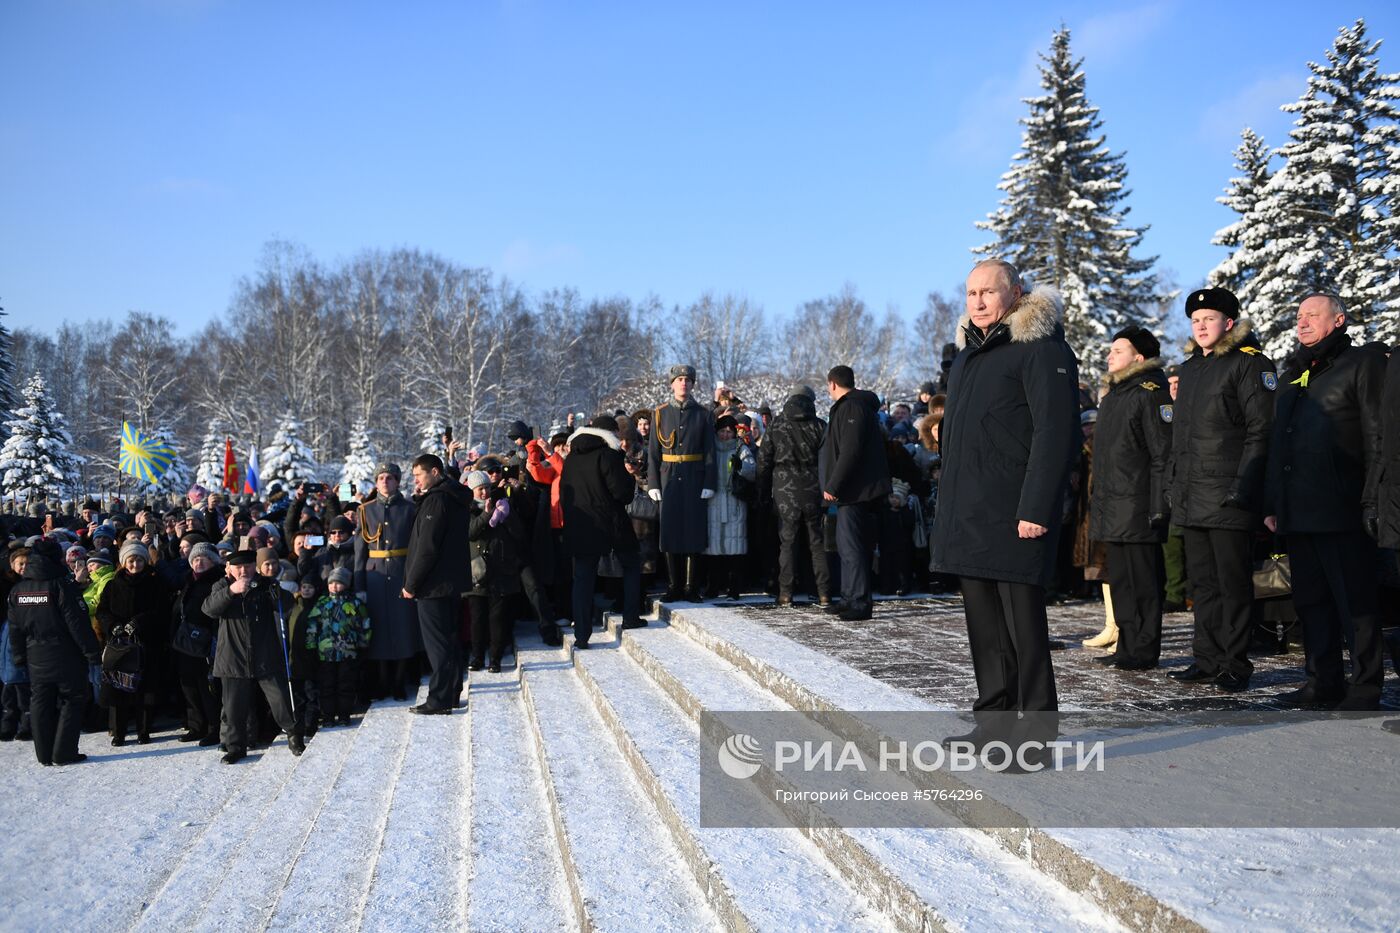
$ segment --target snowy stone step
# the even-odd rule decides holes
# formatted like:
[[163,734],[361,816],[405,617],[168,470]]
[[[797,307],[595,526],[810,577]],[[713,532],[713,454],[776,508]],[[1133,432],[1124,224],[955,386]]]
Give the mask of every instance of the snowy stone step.
[[471,845],[471,718],[465,709],[448,716],[418,716],[403,711],[409,730],[387,812],[358,926],[360,930],[379,931],[406,929],[457,930],[466,929]]
[[467,927],[474,930],[547,930],[575,928],[576,923],[564,879],[564,868],[549,816],[549,807],[538,769],[517,672],[509,668],[501,674],[479,673],[471,676],[469,695],[471,727],[471,858]]
[[[353,749],[340,772],[282,888],[270,925],[279,929],[312,930],[342,930],[357,927],[385,829],[385,823],[406,751],[413,718],[405,703],[373,705],[360,722]],[[326,737],[329,730],[321,730],[319,737]]]
[[319,818],[352,751],[370,732],[359,728],[319,731],[296,762],[292,774],[234,853],[223,862],[224,870],[215,885],[204,889],[204,911],[191,926],[195,931],[264,928],[270,919],[296,861]]
[[699,803],[700,739],[698,728],[618,645],[617,640],[598,635],[586,652],[573,652],[573,662],[592,701],[657,810],[721,922],[729,929],[779,930],[892,929],[890,921],[847,883],[809,839],[793,829],[701,828]]
[[[1047,917],[1061,918],[1080,929],[1119,929],[1119,925],[1092,904],[1003,850],[983,834],[960,826],[949,813],[942,828],[866,828],[843,830],[828,824],[802,827],[854,887],[871,894],[902,930],[914,931],[947,927],[962,928],[994,919],[997,929],[1039,930]],[[791,711],[790,707],[726,661],[660,622],[646,628],[621,632],[624,649],[681,708],[698,721],[702,710]]]
[[536,640],[518,639],[524,691],[539,760],[574,905],[586,928],[601,930],[715,930],[721,927],[692,876],[685,870],[681,856],[582,687],[572,666],[560,653]]
[[[163,864],[168,869],[160,885],[149,892],[136,927],[142,930],[188,929],[192,927],[232,861],[263,823],[265,816],[293,778],[299,760],[290,753],[282,736],[265,749],[256,751],[236,766],[222,765],[217,748],[201,749],[207,775],[212,781],[238,780],[236,791],[223,799],[220,808],[203,821],[192,821],[173,837],[180,840],[183,851]],[[128,802],[123,808],[130,813],[139,812],[138,807]],[[329,747],[317,750],[318,757],[325,758],[330,755]]]
[[[675,630],[726,661],[794,709],[829,711],[923,711],[935,708],[920,699],[725,609],[661,605],[657,614]],[[1026,860],[1032,867],[1088,899],[1131,930],[1179,929],[1198,930],[1203,928],[1164,893],[1163,897],[1127,877],[1124,866],[1104,863],[1085,847],[1071,842],[1068,834],[1036,828],[978,827],[1005,850]],[[869,735],[848,735],[853,741],[868,741]]]

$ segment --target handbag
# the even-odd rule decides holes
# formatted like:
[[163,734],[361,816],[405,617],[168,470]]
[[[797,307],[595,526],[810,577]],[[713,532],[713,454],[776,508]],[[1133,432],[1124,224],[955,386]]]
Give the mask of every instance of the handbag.
[[757,483],[741,475],[742,462],[737,449],[730,459],[730,492],[736,499],[747,504],[752,504],[757,498]]
[[131,625],[123,625],[114,629],[102,651],[102,682],[119,691],[133,694],[141,687],[142,647]]
[[626,506],[626,510],[630,518],[650,522],[659,520],[660,508],[660,503],[650,498],[646,490],[639,486],[636,490],[631,503]]
[[1291,569],[1288,554],[1270,555],[1253,572],[1254,599],[1278,598],[1291,595]]
[[180,653],[191,657],[207,659],[212,657],[213,649],[214,627],[206,624],[197,619],[193,620],[187,615],[183,615],[172,637],[172,648]]

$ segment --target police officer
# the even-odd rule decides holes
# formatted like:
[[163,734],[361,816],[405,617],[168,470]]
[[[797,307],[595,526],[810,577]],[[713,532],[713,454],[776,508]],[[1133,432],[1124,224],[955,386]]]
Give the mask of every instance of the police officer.
[[660,504],[659,550],[666,555],[669,583],[664,599],[698,602],[697,579],[698,556],[708,545],[707,501],[718,487],[713,414],[692,398],[697,371],[691,365],[675,365],[668,374],[672,398],[655,409],[650,439],[647,487],[649,496]]
[[[1307,685],[1277,697],[1289,705],[1369,711],[1378,708],[1384,675],[1377,584],[1377,486],[1381,453],[1381,396],[1386,364],[1383,354],[1374,349],[1353,347],[1346,331],[1347,316],[1341,301],[1333,295],[1317,294],[1304,299],[1297,312],[1296,334],[1301,345],[1285,362],[1277,403],[1267,475],[1267,527],[1284,537],[1290,560],[1294,604],[1303,627]],[[1342,655],[1344,638],[1350,648],[1352,677],[1346,680]]]
[[1109,592],[1119,633],[1115,652],[1096,659],[1124,670],[1155,669],[1160,656],[1164,585],[1163,543],[1167,534],[1168,517],[1166,484],[1171,444],[1170,426],[1174,413],[1156,337],[1142,327],[1132,326],[1115,333],[1108,355],[1107,393],[1100,403],[1094,442],[1094,478],[1089,519],[1089,539],[1106,543]]
[[219,621],[212,674],[223,682],[223,714],[221,737],[226,752],[221,761],[231,765],[245,758],[249,743],[247,728],[254,687],[260,688],[279,727],[288,735],[288,749],[297,757],[304,751],[303,738],[293,719],[288,678],[288,660],[282,625],[291,599],[274,581],[259,580],[255,567],[255,553],[249,549],[232,553],[227,562],[229,577],[216,583],[201,607],[204,614]]
[[101,651],[91,627],[80,589],[67,576],[56,542],[42,537],[31,548],[23,577],[12,589],[8,598],[11,647],[17,665],[28,665],[31,688],[30,710],[32,739],[37,760],[44,766],[74,764],[87,758],[77,751],[83,713],[90,691],[87,679],[89,665],[100,663]]
[[1274,365],[1263,353],[1248,321],[1239,319],[1239,302],[1233,293],[1220,287],[1191,292],[1184,308],[1192,323],[1191,354],[1181,367],[1179,394],[1174,406],[1172,479],[1169,498],[1175,523],[1182,527],[1194,603],[1195,627],[1193,642],[1194,664],[1170,675],[1183,682],[1212,682],[1226,693],[1246,690],[1253,668],[1248,656],[1253,595],[1251,543],[1262,516],[1264,471],[1278,379]]
[[354,587],[360,599],[368,606],[375,629],[366,657],[374,663],[375,697],[380,698],[391,695],[397,700],[405,699],[410,665],[423,646],[414,604],[402,596],[405,566],[416,507],[400,492],[401,470],[397,463],[385,462],[377,468],[375,476],[376,497],[359,507],[354,540]]

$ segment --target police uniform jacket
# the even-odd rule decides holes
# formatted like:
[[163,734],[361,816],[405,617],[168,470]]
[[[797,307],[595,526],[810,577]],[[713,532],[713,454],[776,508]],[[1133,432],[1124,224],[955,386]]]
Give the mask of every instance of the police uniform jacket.
[[101,650],[91,626],[81,592],[77,585],[69,580],[63,568],[51,558],[33,550],[22,579],[11,589],[8,599],[9,636],[14,660],[17,665],[28,666],[30,681],[36,683],[68,683],[86,681],[89,664],[100,663]]

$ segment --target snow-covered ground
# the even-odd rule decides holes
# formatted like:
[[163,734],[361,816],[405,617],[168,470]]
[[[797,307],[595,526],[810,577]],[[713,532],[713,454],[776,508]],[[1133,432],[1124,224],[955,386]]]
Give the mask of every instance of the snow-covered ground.
[[1394,930],[1400,926],[1394,866],[1400,859],[1400,831],[1060,830],[1016,844],[955,823],[924,829],[720,829],[701,826],[699,798],[700,713],[708,708],[780,710],[807,696],[853,710],[920,709],[923,702],[724,609],[681,609],[671,621],[634,631],[595,634],[589,652],[549,649],[520,633],[520,667],[498,675],[471,675],[468,711],[445,717],[412,717],[405,702],[375,705],[355,727],[323,730],[298,760],[280,740],[237,766],[223,766],[216,751],[178,744],[168,733],[149,746],[110,747],[102,734],[83,736],[86,764],[40,769],[27,742],[0,745],[0,816],[7,840],[0,852],[0,928],[20,930],[174,929],[435,930],[945,929],[989,930],[1209,928]]

